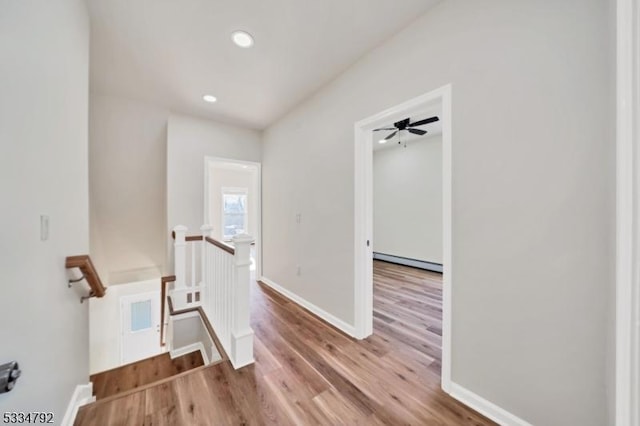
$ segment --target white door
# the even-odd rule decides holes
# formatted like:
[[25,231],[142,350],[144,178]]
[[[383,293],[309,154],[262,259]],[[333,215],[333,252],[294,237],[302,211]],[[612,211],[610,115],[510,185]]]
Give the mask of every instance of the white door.
[[160,291],[121,297],[121,322],[122,338],[121,363],[125,364],[140,360],[161,353],[160,338]]

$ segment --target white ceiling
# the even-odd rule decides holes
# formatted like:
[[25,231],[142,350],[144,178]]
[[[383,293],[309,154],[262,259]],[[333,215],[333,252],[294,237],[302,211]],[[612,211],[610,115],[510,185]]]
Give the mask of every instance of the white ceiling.
[[[166,106],[174,111],[216,119],[255,128],[264,128],[340,73],[360,57],[424,13],[440,0],[150,0],[88,0],[91,19],[91,91],[146,101]],[[246,30],[255,37],[255,46],[249,49],[238,48],[230,40],[231,32],[238,29]],[[218,97],[218,103],[208,104],[202,100],[203,94],[212,94]]]

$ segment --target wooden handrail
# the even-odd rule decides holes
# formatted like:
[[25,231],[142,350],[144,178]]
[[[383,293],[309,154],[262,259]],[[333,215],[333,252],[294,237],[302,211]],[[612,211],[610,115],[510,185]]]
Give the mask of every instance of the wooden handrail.
[[228,357],[224,349],[219,341],[215,332],[211,324],[210,323],[206,314],[201,306],[194,307],[178,310],[174,310],[172,301],[171,296],[167,296],[167,302],[169,310],[169,315],[174,316],[192,312],[197,312],[200,316],[207,331],[215,345],[218,352],[223,360],[228,360]]
[[[185,241],[198,241],[202,240],[202,236],[200,235],[191,235],[189,236],[185,236]],[[175,240],[175,231],[172,231],[171,235],[173,240]]]
[[176,278],[174,274],[170,276],[165,276],[161,278],[161,323],[160,338],[160,342],[161,346],[165,346],[166,342],[164,340],[165,315],[165,305],[167,286],[168,282],[175,282]]
[[[106,293],[106,289],[103,284],[94,265],[93,264],[89,255],[79,255],[75,256],[66,257],[65,264],[66,269],[79,268],[83,275],[83,279],[85,279],[89,285],[91,289],[89,297],[95,297],[102,298]],[[80,280],[70,280],[70,283],[75,282]]]
[[[205,239],[208,242],[224,250],[233,255],[235,254],[235,250],[233,246],[226,243],[207,236]],[[203,239],[202,235],[191,235],[189,236],[185,236],[185,241],[199,241]],[[175,239],[175,231],[171,232],[172,239],[176,240]]]
[[205,237],[206,242],[210,243],[233,255],[235,255],[235,248],[232,246],[223,242],[210,237]]

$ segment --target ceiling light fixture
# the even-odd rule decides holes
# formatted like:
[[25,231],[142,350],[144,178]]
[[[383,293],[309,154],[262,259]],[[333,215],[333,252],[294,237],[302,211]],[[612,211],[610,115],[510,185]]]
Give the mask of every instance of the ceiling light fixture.
[[213,103],[217,101],[217,98],[215,96],[211,95],[204,95],[203,98],[204,101],[211,103]]
[[384,144],[384,143],[388,142],[388,140],[382,139],[380,140],[379,141],[380,144]]
[[249,33],[244,31],[238,30],[239,31],[234,31],[231,35],[233,42],[238,46],[244,48],[248,48],[254,45],[254,38]]

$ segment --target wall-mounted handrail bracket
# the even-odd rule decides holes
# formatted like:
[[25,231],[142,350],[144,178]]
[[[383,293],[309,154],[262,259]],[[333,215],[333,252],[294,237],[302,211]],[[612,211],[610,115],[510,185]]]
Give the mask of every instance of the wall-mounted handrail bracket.
[[81,295],[80,300],[81,305],[84,301],[97,296],[96,295],[94,292],[90,292],[87,296],[82,296]]
[[68,282],[68,288],[71,288],[72,286],[72,284],[80,282],[84,280],[85,279],[85,275],[83,274],[80,278],[74,279],[69,279]]
[[[74,279],[70,278],[68,281],[68,288],[71,288],[73,284],[75,284],[84,281],[86,278],[85,274],[82,274],[82,276],[78,278]],[[96,297],[96,293],[92,290],[87,296],[82,296],[81,295],[80,300],[81,305],[84,301],[94,297]]]

